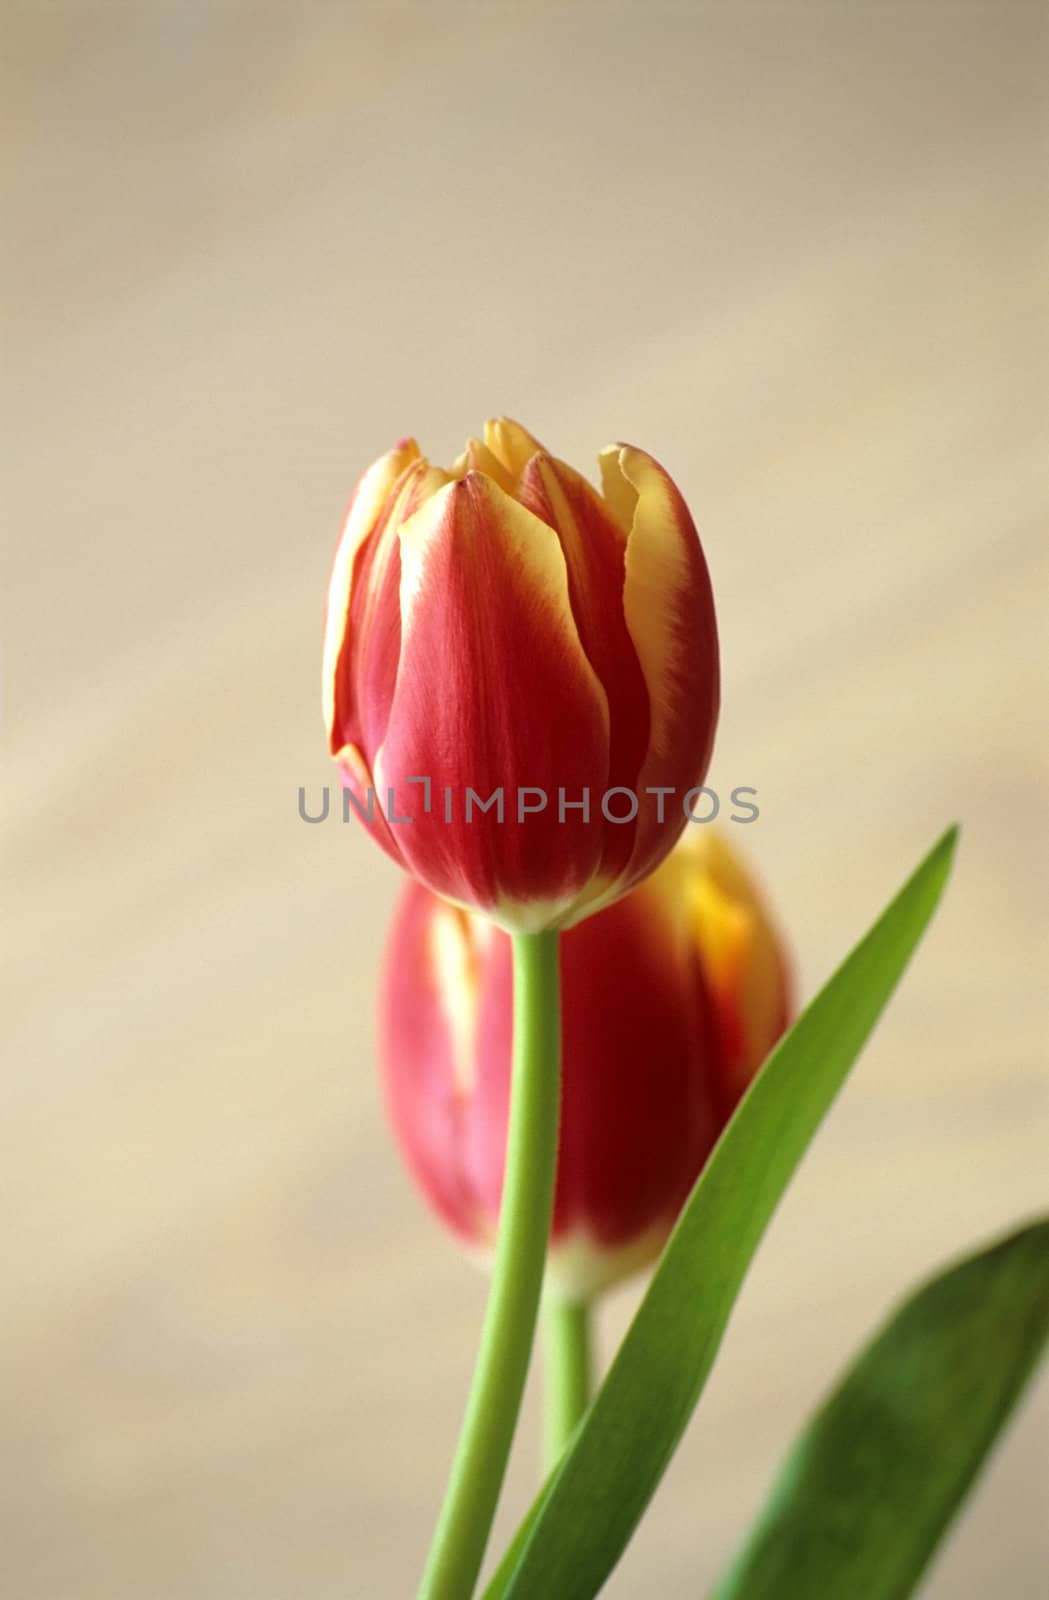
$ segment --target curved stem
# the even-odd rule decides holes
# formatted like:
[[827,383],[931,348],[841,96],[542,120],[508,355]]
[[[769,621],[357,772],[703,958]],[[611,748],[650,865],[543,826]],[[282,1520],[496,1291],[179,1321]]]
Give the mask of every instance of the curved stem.
[[420,1600],[470,1600],[479,1574],[510,1451],[528,1369],[540,1301],[554,1190],[560,1089],[560,1030],[558,933],[513,936],[513,1065],[505,1175],[491,1287],[471,1390],[450,1477],[420,1591]]
[[549,1296],[543,1308],[544,1348],[544,1470],[548,1475],[558,1462],[590,1402],[592,1381],[591,1372],[590,1307],[588,1302]]

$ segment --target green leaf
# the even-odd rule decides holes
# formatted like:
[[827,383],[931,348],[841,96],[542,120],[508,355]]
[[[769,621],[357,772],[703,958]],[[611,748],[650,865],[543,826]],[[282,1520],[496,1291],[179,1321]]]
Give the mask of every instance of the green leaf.
[[547,1480],[526,1516],[517,1529],[508,1547],[504,1552],[496,1569],[485,1588],[482,1600],[503,1600],[509,1583],[552,1483],[552,1476]]
[[574,1440],[535,1508],[520,1557],[500,1594],[507,1600],[591,1600],[616,1564],[671,1459],[708,1376],[739,1289],[762,1234],[806,1148],[873,1027],[936,908],[950,868],[958,830],[948,832],[777,1047],[737,1109],[685,1207],[627,1335]]
[[1028,1380],[1049,1335],[1049,1220],[1026,1228],[947,1271],[914,1294],[888,1322],[805,1429],[785,1463],[766,1508],[737,1560],[717,1589],[714,1600],[827,1600],[837,1596],[862,1596],[864,1600],[900,1600],[910,1595]]

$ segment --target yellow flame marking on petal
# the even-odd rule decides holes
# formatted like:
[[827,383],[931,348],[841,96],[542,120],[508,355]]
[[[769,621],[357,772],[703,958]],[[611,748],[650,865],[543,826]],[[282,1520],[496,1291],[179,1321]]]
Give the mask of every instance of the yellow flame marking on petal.
[[483,436],[485,445],[499,460],[514,480],[520,477],[528,463],[536,454],[546,453],[538,440],[519,424],[508,418],[500,417],[488,420],[484,423]]
[[467,442],[464,452],[458,457],[450,471],[450,476],[456,479],[463,477],[470,471],[480,471],[490,477],[507,493],[514,494],[515,480],[513,475],[499,458],[480,440],[471,437]]
[[621,469],[620,462],[623,447],[611,444],[601,451],[598,458],[602,487],[602,495],[609,509],[625,535],[630,536],[639,492],[628,480]]
[[[650,750],[660,756],[670,755],[680,713],[674,704],[671,689],[685,645],[668,624],[669,601],[685,589],[690,579],[680,523],[663,471],[649,455],[625,445],[618,450],[618,471],[636,496],[625,558],[624,613],[649,691],[651,718]],[[602,458],[606,498],[620,515],[627,505],[629,497]]]
[[749,1075],[764,1059],[782,1022],[786,999],[784,974],[778,938],[761,895],[739,857],[720,832],[704,829],[692,852],[697,867],[693,891],[694,933],[713,987],[724,994],[739,1014],[748,1055],[743,1067]]
[[713,987],[721,993],[731,992],[741,976],[755,932],[755,915],[753,910],[734,900],[707,876],[694,881],[691,891],[694,933],[701,952],[704,966]]

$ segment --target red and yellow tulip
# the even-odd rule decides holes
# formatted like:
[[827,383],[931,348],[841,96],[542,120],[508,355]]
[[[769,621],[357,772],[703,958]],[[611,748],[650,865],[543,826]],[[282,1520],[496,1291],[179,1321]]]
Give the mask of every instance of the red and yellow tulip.
[[[552,1285],[571,1298],[584,1297],[656,1255],[736,1102],[790,1019],[789,985],[783,948],[759,894],[734,851],[708,828],[693,827],[660,869],[626,897],[567,932],[561,940],[563,1078],[561,1131],[548,1272]],[[414,882],[404,888],[385,956],[380,1041],[388,1109],[398,1141],[416,1182],[444,1222],[472,1246],[486,1251],[495,1238],[502,1189],[511,1070],[512,986],[510,939],[486,919],[448,904]]]
[[431,465],[409,439],[386,454],[364,474],[349,507],[330,584],[325,641],[324,706],[332,755],[364,823],[388,853],[430,889],[514,932],[566,926],[635,886],[664,859],[683,830],[688,793],[701,784],[709,762],[719,703],[718,646],[710,582],[696,530],[681,495],[663,469],[644,451],[618,444],[600,454],[602,493],[512,421],[489,421],[449,471]]

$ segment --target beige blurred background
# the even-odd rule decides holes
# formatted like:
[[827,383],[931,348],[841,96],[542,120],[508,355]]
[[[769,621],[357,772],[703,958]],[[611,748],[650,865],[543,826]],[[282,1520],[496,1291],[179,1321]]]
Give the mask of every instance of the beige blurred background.
[[[752,1272],[706,1400],[609,1594],[698,1597],[734,1546],[793,1430],[860,1337],[919,1273],[1046,1203],[1046,754],[1046,10],[1039,5],[403,6],[16,4],[5,8],[7,958],[3,1079],[0,1545],[11,1600],[384,1600],[414,1591],[465,1392],[485,1289],[408,1190],[383,1127],[374,1069],[372,998],[396,872],[353,827],[302,825],[296,790],[330,782],[317,702],[322,595],[343,501],[362,466],[407,430],[444,460],[490,411],[509,411],[581,467],[614,436],[650,446],[676,473],[699,518],[719,596],[727,689],[713,785],[755,785],[763,814],[745,838],[775,897],[810,993],[949,819],[965,822],[957,876],[942,916],[784,1205]],[[936,1600],[1045,1593],[1049,1386],[1042,1381],[925,1587]],[[505,1534],[528,1499],[536,1468],[533,1392],[499,1527]],[[606,1352],[637,1299],[632,1288],[604,1310]]]

